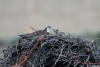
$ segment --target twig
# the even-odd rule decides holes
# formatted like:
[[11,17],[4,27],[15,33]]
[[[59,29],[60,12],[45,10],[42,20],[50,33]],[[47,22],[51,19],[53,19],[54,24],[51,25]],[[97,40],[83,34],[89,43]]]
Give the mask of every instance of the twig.
[[63,43],[62,48],[59,55],[57,59],[52,67],[54,67],[57,63],[62,55],[62,53],[64,48],[64,44]]

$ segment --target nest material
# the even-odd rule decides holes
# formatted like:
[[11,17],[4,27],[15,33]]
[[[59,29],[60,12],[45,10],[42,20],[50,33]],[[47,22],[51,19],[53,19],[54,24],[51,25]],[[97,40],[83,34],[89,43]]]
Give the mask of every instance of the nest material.
[[79,37],[67,36],[62,32],[57,32],[55,29],[54,33],[56,34],[50,34],[50,33],[43,30],[41,30],[31,33],[23,35],[20,35],[20,39],[18,40],[17,44],[12,46],[13,47],[9,47],[5,50],[3,50],[4,57],[0,59],[0,67],[12,67],[10,66],[15,67],[88,67],[88,65],[96,64],[100,64],[99,61],[100,63],[100,53],[98,49],[97,49],[95,44],[93,42],[83,39]]

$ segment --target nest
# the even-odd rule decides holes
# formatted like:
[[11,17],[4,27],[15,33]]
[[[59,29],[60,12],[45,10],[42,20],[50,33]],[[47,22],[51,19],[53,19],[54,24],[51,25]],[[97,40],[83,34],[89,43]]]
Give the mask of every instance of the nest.
[[12,46],[7,48],[8,49],[3,50],[3,58],[0,59],[0,67],[12,67],[10,66],[15,67],[88,67],[88,65],[91,65],[100,64],[100,52],[97,48],[95,44],[95,43],[92,42],[88,40],[84,39],[83,39],[80,37],[67,36],[62,32],[53,29],[53,35],[51,32],[47,32],[47,30],[42,30],[36,31],[32,33],[29,33],[24,35],[20,35],[20,37],[16,44]]

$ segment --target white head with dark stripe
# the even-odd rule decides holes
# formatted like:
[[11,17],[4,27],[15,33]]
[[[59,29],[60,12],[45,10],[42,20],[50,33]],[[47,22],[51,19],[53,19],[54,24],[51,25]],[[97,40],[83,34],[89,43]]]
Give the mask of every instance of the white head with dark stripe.
[[51,30],[51,26],[47,26],[44,30],[49,33],[52,29]]

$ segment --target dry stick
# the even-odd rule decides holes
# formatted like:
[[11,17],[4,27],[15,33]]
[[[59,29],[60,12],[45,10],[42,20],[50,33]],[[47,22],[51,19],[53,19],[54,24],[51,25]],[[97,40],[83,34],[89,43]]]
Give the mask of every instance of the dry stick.
[[[96,40],[100,40],[100,38],[96,38],[95,40],[92,40],[92,44],[93,43],[96,45]],[[96,48],[97,48],[98,47],[96,47]]]
[[85,62],[79,62],[79,60],[75,58],[75,60],[74,57],[71,53],[71,56],[74,60],[74,61],[80,64],[100,64],[100,62],[93,63],[91,62],[83,63]]
[[62,49],[61,49],[59,57],[57,59],[52,67],[56,67],[55,66],[59,60],[62,55],[62,52],[64,48],[64,45],[62,45]]
[[[25,63],[28,59],[29,55],[31,54],[34,49],[36,49],[39,42],[45,39],[46,38],[41,37],[43,38],[39,37],[37,40],[37,42],[31,50],[30,50],[28,55],[27,56],[23,55],[21,57],[25,56],[24,57],[24,60],[19,63],[17,67],[21,67],[21,65]],[[16,67],[16,65],[15,65],[11,67]],[[27,53],[27,52],[26,51],[26,53]]]
[[92,40],[93,44],[96,40],[100,40],[100,38],[96,38],[95,40]]
[[37,30],[32,27],[30,27],[32,30],[36,32]]

